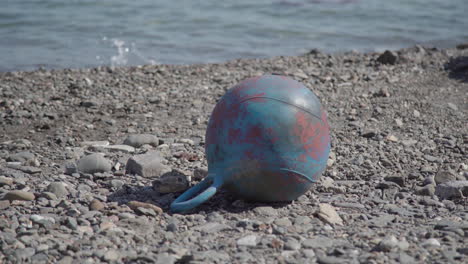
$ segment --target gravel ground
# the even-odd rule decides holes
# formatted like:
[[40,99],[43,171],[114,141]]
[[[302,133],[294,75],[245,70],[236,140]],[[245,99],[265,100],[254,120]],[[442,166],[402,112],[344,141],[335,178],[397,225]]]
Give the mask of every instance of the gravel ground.
[[[247,60],[241,59],[219,64],[180,66],[161,65],[140,67],[51,70],[0,73],[0,263],[98,263],[102,262],[165,263],[466,263],[468,252],[467,240],[468,234],[468,119],[468,45],[459,45],[457,49],[440,50],[418,46],[393,52],[362,54],[353,52],[336,55],[324,54],[314,50],[303,56]],[[171,202],[184,190],[200,181],[206,174],[206,160],[204,154],[204,135],[210,113],[225,91],[243,79],[266,73],[279,73],[301,81],[318,95],[328,112],[332,136],[332,151],[327,169],[320,181],[310,191],[294,202],[269,204],[244,202],[223,191],[198,208],[185,214],[171,214],[168,209]]]

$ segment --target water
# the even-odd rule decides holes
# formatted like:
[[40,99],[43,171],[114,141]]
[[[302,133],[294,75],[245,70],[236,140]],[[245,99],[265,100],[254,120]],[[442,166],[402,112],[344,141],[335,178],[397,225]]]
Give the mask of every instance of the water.
[[181,64],[220,62],[236,58],[270,57],[280,55],[294,55],[303,53],[314,48],[328,52],[336,52],[353,50],[364,51],[381,51],[387,49],[396,49],[417,44],[445,47],[468,41],[468,0],[258,0],[221,1],[217,0],[140,0],[136,1],[120,0],[2,0],[0,7],[0,71],[31,70],[41,67],[50,68],[67,68],[92,67],[102,65],[133,65],[166,63]]

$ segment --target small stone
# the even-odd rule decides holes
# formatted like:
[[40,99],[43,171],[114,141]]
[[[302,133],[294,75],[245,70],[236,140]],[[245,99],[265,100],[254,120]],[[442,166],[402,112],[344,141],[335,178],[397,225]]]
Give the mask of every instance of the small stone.
[[435,189],[435,193],[441,200],[446,199],[461,198],[468,197],[468,180],[464,180],[466,181],[454,181],[446,182],[436,186]]
[[97,153],[93,153],[95,154],[88,155],[80,159],[77,164],[78,171],[91,174],[101,172],[106,172],[111,170],[112,166],[110,162],[110,161],[103,157],[103,155]]
[[162,194],[169,193],[180,192],[184,191],[189,188],[189,184],[188,177],[184,174],[181,172],[177,170],[172,170],[172,171],[164,174],[158,179],[153,182],[153,189],[158,192]]
[[8,208],[10,205],[10,201],[8,200],[0,200],[0,210],[2,210]]
[[158,214],[160,214],[163,212],[161,208],[155,205],[148,203],[141,202],[137,201],[131,201],[126,204],[132,209],[135,210],[140,207],[142,208],[146,208],[151,209]]
[[22,152],[20,152],[9,156],[7,159],[7,161],[16,162],[20,162],[23,164],[29,161],[33,161],[35,159],[35,155],[33,153],[26,151]]
[[64,173],[67,175],[71,175],[75,173],[78,173],[78,169],[76,164],[73,162],[67,162],[64,167],[65,169],[64,168]]
[[401,187],[403,187],[405,186],[406,178],[400,175],[391,175],[393,176],[388,176],[383,179],[386,181],[393,182],[397,184]]
[[111,152],[118,152],[129,153],[133,153],[135,152],[135,148],[131,146],[127,145],[108,145],[110,146],[101,147]]
[[3,200],[7,200],[11,201],[15,200],[30,201],[34,200],[35,199],[35,195],[33,193],[24,191],[14,190],[16,191],[11,191],[7,193],[6,194],[3,199]]
[[434,182],[435,180],[436,184],[440,184],[448,182],[457,180],[457,177],[450,171],[445,170],[441,170],[437,172],[437,173],[434,177]]
[[316,236],[316,237],[302,241],[302,246],[306,248],[327,248],[333,246],[334,241],[331,239],[327,237],[323,236]]
[[193,177],[194,179],[199,181],[203,179],[207,176],[208,172],[209,171],[205,168],[198,168],[196,169],[195,169],[193,173]]
[[316,214],[323,221],[330,224],[335,225],[343,225],[343,221],[336,211],[334,207],[333,206],[329,204],[322,203],[320,204],[319,205],[319,209]]
[[90,210],[100,211],[104,209],[105,207],[105,205],[100,201],[96,199],[92,200],[89,206]]
[[45,192],[41,193],[40,197],[43,197],[49,200],[56,200],[58,199],[56,195],[54,193],[50,192]]
[[95,146],[93,147],[102,146],[108,146],[110,144],[109,141],[85,141],[80,143],[80,144],[82,147]]
[[66,197],[69,193],[66,188],[64,184],[61,182],[52,182],[47,186],[46,191],[54,194],[59,198]]
[[402,119],[398,118],[396,118],[395,121],[396,125],[399,127],[403,126],[403,122]]
[[429,184],[422,187],[416,187],[416,189],[415,193],[418,195],[422,195],[431,196],[435,194],[435,186],[433,184]]
[[277,212],[273,207],[269,206],[263,206],[259,207],[256,207],[253,211],[261,215],[266,216],[277,216],[278,213]]
[[224,230],[228,230],[232,228],[227,225],[223,224],[214,222],[210,222],[205,224],[204,224],[195,228],[197,230],[199,230],[205,233],[216,233]]
[[300,249],[301,247],[301,245],[296,239],[290,238],[288,239],[287,239],[284,245],[284,249],[287,250],[293,250],[295,251]]
[[387,140],[393,142],[397,142],[398,140],[398,138],[396,136],[392,135],[388,135],[386,138]]
[[319,255],[317,259],[317,263],[322,264],[338,264],[345,263],[346,261],[346,259],[336,257],[332,256],[321,256]]
[[325,188],[326,189],[327,189],[331,188],[335,186],[334,181],[333,179],[329,177],[324,176],[322,177],[321,177],[319,181],[320,181],[321,186]]
[[33,222],[41,225],[45,227],[50,227],[54,225],[55,224],[55,220],[53,217],[37,215],[31,215],[30,218]]
[[144,154],[131,157],[128,161],[126,165],[126,174],[134,174],[142,176],[147,178],[156,177],[160,177],[161,175],[170,171],[170,168],[162,163],[163,160],[159,152],[151,151]]
[[453,103],[450,102],[446,105],[448,105],[448,107],[454,111],[458,111],[458,109],[457,105],[456,105]]
[[413,116],[417,118],[421,117],[420,116],[420,112],[418,110],[414,110],[413,112]]
[[159,145],[159,140],[157,136],[149,134],[133,134],[135,135],[130,135],[124,140],[123,144],[131,146],[137,148],[141,147],[143,145],[148,144],[153,146],[156,147]]
[[110,262],[111,261],[115,261],[119,259],[120,255],[118,251],[111,249],[109,250],[107,250],[103,257],[103,260]]
[[120,180],[111,180],[110,183],[111,187],[115,189],[119,189],[125,184],[124,181]]
[[388,252],[392,251],[393,249],[398,247],[398,244],[399,242],[395,236],[391,235],[392,236],[387,237],[380,241],[378,245],[374,248],[375,251],[379,251]]
[[377,59],[377,61],[383,64],[388,64],[392,65],[396,64],[398,57],[397,53],[394,52],[389,50],[386,50],[385,52],[380,55]]
[[441,245],[439,241],[436,239],[434,238],[430,238],[428,239],[421,244],[421,246],[426,247],[424,248],[433,247],[440,247]]
[[244,246],[253,247],[257,245],[257,237],[254,235],[250,235],[243,237],[237,240],[236,244],[239,246]]
[[287,227],[292,225],[292,222],[288,219],[290,218],[284,217],[282,218],[276,219],[274,222],[274,224],[278,226]]
[[12,178],[4,177],[5,176],[0,176],[0,187],[6,185],[12,185],[14,182]]

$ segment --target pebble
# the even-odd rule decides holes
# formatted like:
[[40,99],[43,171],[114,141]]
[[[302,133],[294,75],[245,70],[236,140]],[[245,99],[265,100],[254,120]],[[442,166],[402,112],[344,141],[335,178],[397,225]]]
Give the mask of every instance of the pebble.
[[106,159],[103,155],[96,153],[85,156],[77,162],[77,169],[82,173],[89,173],[89,174],[106,172],[111,170],[112,166],[109,160]]
[[464,180],[466,181],[452,181],[443,183],[436,186],[435,190],[435,194],[441,199],[448,199],[461,198],[468,197],[468,180]]
[[10,205],[10,201],[8,200],[0,200],[0,210],[3,210],[9,207]]
[[172,171],[164,174],[154,181],[152,186],[155,191],[162,194],[170,193],[179,192],[185,191],[189,186],[189,181],[187,176],[181,172],[176,170],[172,170]]
[[269,206],[259,206],[261,207],[256,207],[254,210],[255,213],[265,216],[277,216],[278,214],[278,213],[273,207]]
[[65,197],[70,194],[69,193],[65,186],[62,182],[52,182],[47,186],[46,191],[47,192],[53,193],[55,196],[59,198]]
[[253,247],[257,245],[257,236],[255,235],[250,235],[243,237],[237,240],[236,244],[239,246],[242,246]]
[[11,191],[6,193],[6,194],[3,198],[4,200],[8,200],[11,201],[16,200],[31,201],[35,199],[35,195],[33,193],[24,191],[14,190],[16,191]]
[[151,146],[157,147],[159,144],[159,140],[157,136],[149,134],[133,134],[135,135],[130,135],[124,140],[123,144],[138,148],[146,144],[153,145]]
[[33,222],[41,225],[48,228],[52,227],[55,223],[55,219],[54,218],[49,216],[35,215],[31,215],[30,218]]
[[160,214],[163,212],[161,208],[153,204],[136,201],[131,201],[126,204],[131,208],[131,209],[136,210],[136,209],[141,207],[142,208],[150,209],[154,211],[155,213]]
[[6,185],[12,185],[14,182],[15,181],[11,178],[6,177],[4,176],[0,176],[0,187]]
[[381,240],[374,249],[374,250],[378,251],[389,252],[398,247],[399,240],[394,236],[392,235]]
[[328,248],[332,246],[333,246],[334,240],[327,237],[321,236],[317,236],[313,238],[306,239],[303,241],[302,242],[302,246],[305,248],[314,248],[312,249],[319,248]]
[[129,174],[139,175],[144,177],[149,178],[159,177],[165,173],[166,173],[172,170],[167,166],[162,163],[163,160],[159,152],[155,151],[150,151],[144,154],[134,156],[129,159],[126,165],[126,173]]
[[334,225],[343,225],[343,221],[341,217],[338,214],[333,206],[329,204],[321,203],[320,205],[319,203],[319,208],[316,214],[321,220],[329,224]]
[[398,56],[394,51],[386,50],[385,52],[380,55],[377,59],[377,61],[383,64],[388,64],[393,65],[397,63],[398,57]]
[[89,207],[90,210],[100,211],[104,209],[105,207],[105,205],[100,201],[96,199],[95,199],[91,201]]
[[430,238],[422,242],[421,246],[426,247],[424,248],[435,247],[440,247],[441,245],[439,241],[437,239],[433,238]]
[[135,152],[135,148],[131,146],[125,145],[110,145],[101,147],[111,152],[118,152],[129,153],[133,153]]
[[415,193],[419,195],[433,196],[435,193],[435,186],[433,184],[429,184],[422,187],[416,187],[416,189]]
[[440,170],[434,177],[434,180],[436,184],[440,184],[448,182],[457,180],[457,177],[452,172],[444,170]]

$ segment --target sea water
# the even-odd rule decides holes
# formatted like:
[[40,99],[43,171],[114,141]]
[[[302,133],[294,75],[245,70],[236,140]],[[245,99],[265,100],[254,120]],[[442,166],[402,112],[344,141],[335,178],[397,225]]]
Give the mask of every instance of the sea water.
[[415,44],[442,47],[449,47],[468,40],[468,0],[239,0],[232,1],[214,0],[135,0],[1,0],[0,5],[0,71],[31,70],[39,68],[74,68],[107,65],[117,66],[151,64],[185,64],[219,62],[237,58],[258,58],[285,55],[295,55],[304,53],[312,49],[318,49],[326,52],[357,51],[380,51],[411,46]]

